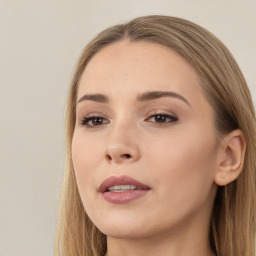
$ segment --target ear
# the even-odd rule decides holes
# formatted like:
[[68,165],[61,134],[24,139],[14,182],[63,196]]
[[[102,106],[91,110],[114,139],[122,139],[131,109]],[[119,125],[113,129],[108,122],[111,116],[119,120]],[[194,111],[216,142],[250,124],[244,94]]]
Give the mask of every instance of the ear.
[[221,151],[217,158],[218,164],[215,174],[215,183],[220,186],[226,185],[237,179],[237,178],[241,172],[243,167],[246,148],[246,141],[244,135],[242,131],[237,129],[233,131],[224,137],[221,142]]

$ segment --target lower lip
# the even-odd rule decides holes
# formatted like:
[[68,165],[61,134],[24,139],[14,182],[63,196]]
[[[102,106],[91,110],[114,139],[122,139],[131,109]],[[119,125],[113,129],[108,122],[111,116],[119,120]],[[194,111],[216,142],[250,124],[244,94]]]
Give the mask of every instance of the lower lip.
[[130,191],[120,192],[106,192],[102,193],[104,199],[109,202],[115,204],[124,204],[130,202],[139,198],[145,195],[150,191],[148,190],[128,190]]

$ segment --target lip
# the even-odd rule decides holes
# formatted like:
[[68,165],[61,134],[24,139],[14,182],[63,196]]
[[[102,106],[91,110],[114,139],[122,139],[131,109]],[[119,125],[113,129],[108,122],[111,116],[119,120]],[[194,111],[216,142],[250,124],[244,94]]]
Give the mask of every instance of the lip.
[[[145,195],[150,191],[150,187],[128,176],[111,176],[103,181],[98,190],[102,194],[104,199],[109,202],[111,203],[118,204],[124,204],[139,198]],[[130,190],[123,192],[113,192],[106,190],[110,187],[114,186],[118,186],[119,185],[133,185],[139,188],[139,189],[134,190]]]
[[127,185],[133,185],[137,187],[141,188],[144,190],[150,189],[150,187],[128,176],[111,176],[103,181],[98,190],[100,193],[106,192],[107,188],[112,187],[110,186]]

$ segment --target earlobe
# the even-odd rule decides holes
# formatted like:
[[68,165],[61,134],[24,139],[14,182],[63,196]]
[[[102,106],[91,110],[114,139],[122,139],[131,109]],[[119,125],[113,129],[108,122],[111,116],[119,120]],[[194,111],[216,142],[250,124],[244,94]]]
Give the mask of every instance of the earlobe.
[[221,146],[221,154],[219,155],[218,164],[215,175],[215,183],[220,186],[226,185],[237,179],[237,178],[241,172],[243,167],[246,148],[246,141],[243,132],[238,129],[233,131],[227,135],[222,139]]

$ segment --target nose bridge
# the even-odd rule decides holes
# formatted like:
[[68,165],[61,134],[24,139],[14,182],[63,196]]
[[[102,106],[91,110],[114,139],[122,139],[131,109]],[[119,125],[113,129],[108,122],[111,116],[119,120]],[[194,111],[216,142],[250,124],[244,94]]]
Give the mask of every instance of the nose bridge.
[[140,156],[139,148],[136,139],[136,124],[127,118],[121,118],[112,124],[109,132],[109,136],[107,142],[106,148],[104,153],[107,160],[111,162],[121,163],[122,162],[132,162],[138,160]]

